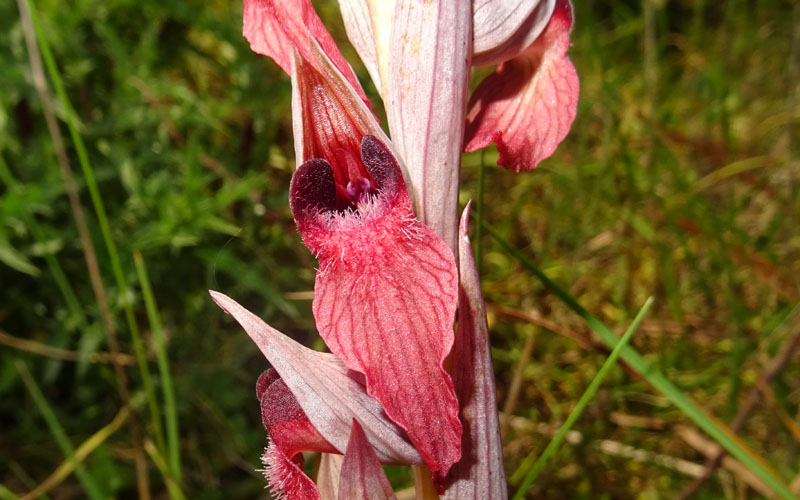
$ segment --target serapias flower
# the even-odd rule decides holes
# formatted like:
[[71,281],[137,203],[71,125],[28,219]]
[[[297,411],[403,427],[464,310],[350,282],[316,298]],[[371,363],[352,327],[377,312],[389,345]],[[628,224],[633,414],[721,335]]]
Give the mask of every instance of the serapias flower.
[[452,328],[457,301],[457,270],[452,252],[438,235],[415,219],[399,163],[379,125],[317,45],[312,43],[310,51],[315,60],[308,61],[296,52],[293,68],[293,115],[299,144],[298,160],[302,162],[294,174],[290,189],[290,205],[304,242],[319,260],[313,308],[318,330],[329,349],[350,368],[364,374],[368,393],[382,403],[387,414],[405,430],[429,467],[443,475],[460,457],[461,427],[453,384],[442,364],[452,346],[454,333]]
[[[467,235],[467,214],[458,225],[458,186],[462,145],[471,151],[497,141],[501,163],[518,171],[531,168],[551,153],[574,119],[578,80],[566,53],[572,19],[568,0],[475,0],[471,2],[340,0],[346,29],[384,99],[392,140],[383,132],[356,77],[311,6],[310,0],[244,0],[244,33],[254,51],[269,56],[291,75],[293,122],[297,168],[290,187],[290,206],[304,243],[319,260],[312,307],[318,330],[332,354],[313,352],[289,340],[224,295],[212,291],[213,299],[242,325],[273,366],[257,383],[263,418],[271,440],[265,459],[271,487],[289,499],[317,499],[320,491],[302,471],[300,450],[345,453],[338,488],[329,480],[323,490],[331,499],[336,488],[339,498],[393,498],[379,463],[427,464],[444,499],[505,499],[506,491],[485,311]],[[470,66],[500,63],[498,70],[481,84],[467,105]],[[453,380],[442,366],[452,349],[456,371]],[[456,305],[459,309],[458,342],[453,350]]]

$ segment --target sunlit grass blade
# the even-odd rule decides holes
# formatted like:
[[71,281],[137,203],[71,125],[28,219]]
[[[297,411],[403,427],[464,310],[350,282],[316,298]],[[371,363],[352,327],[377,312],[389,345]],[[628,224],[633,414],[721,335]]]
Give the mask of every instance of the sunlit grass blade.
[[[82,443],[77,449],[74,454],[79,463],[83,461],[90,454],[94,451],[118,430],[128,419],[131,413],[130,406],[124,406],[117,414],[110,423],[98,430]],[[67,460],[60,465],[45,479],[36,484],[29,493],[24,496],[27,498],[46,498],[45,494],[57,486],[74,471],[73,461]]]
[[653,303],[653,298],[649,297],[623,336],[616,345],[564,423],[544,450],[526,476],[514,497],[514,500],[523,498],[540,473],[555,454],[568,432],[596,393],[608,373],[615,364],[623,349],[627,344],[635,331]]
[[10,490],[5,486],[1,484],[0,485],[0,500],[19,500],[19,497]]
[[41,55],[65,115],[65,119],[86,183],[100,227],[104,243],[110,259],[111,266],[123,307],[134,348],[140,373],[150,409],[151,422],[157,443],[163,450],[165,446],[158,405],[152,380],[147,364],[146,354],[132,306],[132,300],[122,267],[117,248],[113,238],[101,194],[91,165],[89,161],[86,148],[78,129],[77,117],[67,94],[59,71],[38,17],[38,13],[31,0],[23,0],[27,6],[30,13]]
[[[758,458],[752,450],[747,449],[745,444],[725,429],[723,425],[705,413],[661,373],[657,370],[630,346],[624,346],[620,354],[621,358],[667,398],[682,412],[733,456],[741,462],[781,498],[785,500],[798,500],[786,484],[771,471],[762,459]],[[580,305],[574,297],[551,280],[519,251],[486,223],[484,228],[507,252],[515,258],[529,271],[540,280],[543,285],[583,319],[592,330],[611,348],[620,340],[605,324]]]
[[150,284],[144,260],[139,252],[135,252],[133,257],[153,336],[156,356],[160,375],[163,394],[166,426],[167,447],[169,466],[172,476],[179,485],[181,482],[180,456],[177,413],[173,386],[170,371],[168,357],[166,353],[166,341],[162,327],[159,313]]
[[24,362],[17,360],[15,365],[22,380],[35,404],[45,420],[51,432],[62,452],[72,463],[76,474],[87,494],[93,500],[103,500],[105,496],[98,485],[82,463],[76,458],[74,448],[65,431],[61,425],[55,413],[36,383]]
[[144,443],[145,450],[150,457],[152,461],[161,472],[165,479],[170,498],[177,500],[186,500],[185,496],[178,485],[170,474],[169,468],[163,457],[153,443],[149,440]]

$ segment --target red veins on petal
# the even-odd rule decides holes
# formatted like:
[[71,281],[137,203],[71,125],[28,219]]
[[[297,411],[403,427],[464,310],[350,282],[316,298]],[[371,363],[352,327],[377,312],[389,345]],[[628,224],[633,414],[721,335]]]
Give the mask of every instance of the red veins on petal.
[[321,158],[333,165],[337,181],[337,185],[343,183],[342,190],[346,190],[347,181],[361,177],[368,177],[360,162],[359,153],[363,136],[380,133],[380,128],[371,113],[363,107],[359,107],[354,94],[342,86],[347,84],[327,70],[318,68],[302,57],[296,57],[295,62],[294,82],[301,104],[297,117],[299,124],[299,133],[302,137],[302,150],[297,153],[303,160]]
[[271,57],[287,74],[291,74],[291,53],[293,45],[306,59],[312,59],[312,37],[317,42],[336,67],[369,106],[369,102],[352,69],[338,49],[335,42],[314,10],[310,0],[243,0],[243,34],[254,52]]
[[270,438],[270,443],[262,458],[271,491],[278,498],[289,500],[318,500],[320,496],[316,486],[303,471],[303,458],[300,452],[307,450],[334,453],[339,453],[314,427],[287,386],[274,369],[269,369],[261,375],[257,383],[257,396],[261,405],[262,420]]
[[495,141],[499,152],[498,163],[517,172],[535,168],[540,161],[550,156],[567,134],[576,115],[579,87],[577,73],[566,53],[570,44],[569,35],[572,24],[572,10],[568,0],[559,0],[546,28],[531,46],[518,56],[503,63],[479,85],[470,99],[465,134],[466,152],[476,151]]
[[399,167],[388,149],[373,136],[365,136],[361,143],[360,162],[372,185],[372,191],[358,199],[351,198],[346,209],[340,209],[336,194],[342,183],[327,160],[312,159],[300,166],[292,179],[290,202],[294,216],[306,245],[319,259],[320,265],[316,280],[313,308],[318,330],[328,346],[349,368],[365,374],[368,393],[382,404],[387,415],[404,429],[426,463],[434,471],[443,476],[460,457],[461,425],[452,381],[441,365],[453,345],[453,322],[457,299],[457,274],[453,254],[442,239],[414,218],[406,188]]

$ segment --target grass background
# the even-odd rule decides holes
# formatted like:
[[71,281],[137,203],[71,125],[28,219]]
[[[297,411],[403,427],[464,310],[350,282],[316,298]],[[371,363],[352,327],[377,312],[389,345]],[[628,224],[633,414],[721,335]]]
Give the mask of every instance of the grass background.
[[[102,497],[137,498],[136,457],[144,457],[152,497],[231,498],[263,498],[264,479],[255,470],[265,442],[254,392],[255,379],[267,365],[250,340],[210,302],[206,289],[223,290],[290,336],[320,349],[306,292],[313,288],[314,262],[296,233],[286,198],[293,165],[288,80],[272,62],[250,52],[241,34],[241,7],[229,2],[39,1],[34,3],[74,111],[53,100],[78,187],[128,381],[130,398],[120,395],[119,378],[108,358],[107,326],[88,277],[84,251],[33,80],[19,10],[13,1],[0,4],[0,119],[0,484],[0,497],[32,491],[67,459],[51,424],[56,418],[71,446],[96,445],[79,468],[41,498],[86,498],[88,481]],[[755,390],[760,404],[736,433],[786,482],[800,486],[800,354],[795,354],[763,384],[771,360],[800,331],[800,164],[800,7],[789,1],[672,2],[647,0],[640,2],[576,2],[572,55],[582,83],[576,124],[555,155],[532,173],[517,175],[494,166],[495,151],[486,153],[484,218],[513,245],[619,334],[651,294],[656,301],[630,343],[707,412],[730,424]],[[585,324],[486,232],[479,242],[501,407],[508,412],[504,421],[507,471],[513,488],[569,413],[608,355]],[[674,498],[686,487],[708,449],[689,420],[641,378],[620,367],[614,368],[530,491],[527,498],[646,499]],[[110,258],[65,121],[75,117],[107,212],[120,266]],[[746,472],[722,467],[692,498],[763,498]],[[346,37],[334,2],[316,5],[364,83],[369,81]],[[462,202],[477,196],[481,154],[464,155]],[[152,392],[137,367],[127,312],[141,334]],[[171,468],[168,410],[176,411],[181,478]],[[406,469],[389,471],[397,487],[410,485]],[[158,361],[163,344],[170,378],[165,380]],[[149,279],[155,308],[147,309],[144,276]],[[54,413],[46,419],[34,388]],[[161,395],[171,385],[175,404],[165,403]]]

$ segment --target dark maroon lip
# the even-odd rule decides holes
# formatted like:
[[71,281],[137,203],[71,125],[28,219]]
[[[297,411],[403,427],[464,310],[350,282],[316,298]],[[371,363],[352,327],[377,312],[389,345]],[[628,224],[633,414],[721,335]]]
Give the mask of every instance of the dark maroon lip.
[[293,176],[290,189],[290,203],[294,217],[299,222],[316,213],[335,211],[341,213],[355,209],[369,197],[395,192],[402,182],[402,175],[396,160],[387,147],[374,136],[366,135],[362,137],[358,156],[342,147],[331,153],[331,162],[324,158],[313,158],[303,163],[297,170]]

